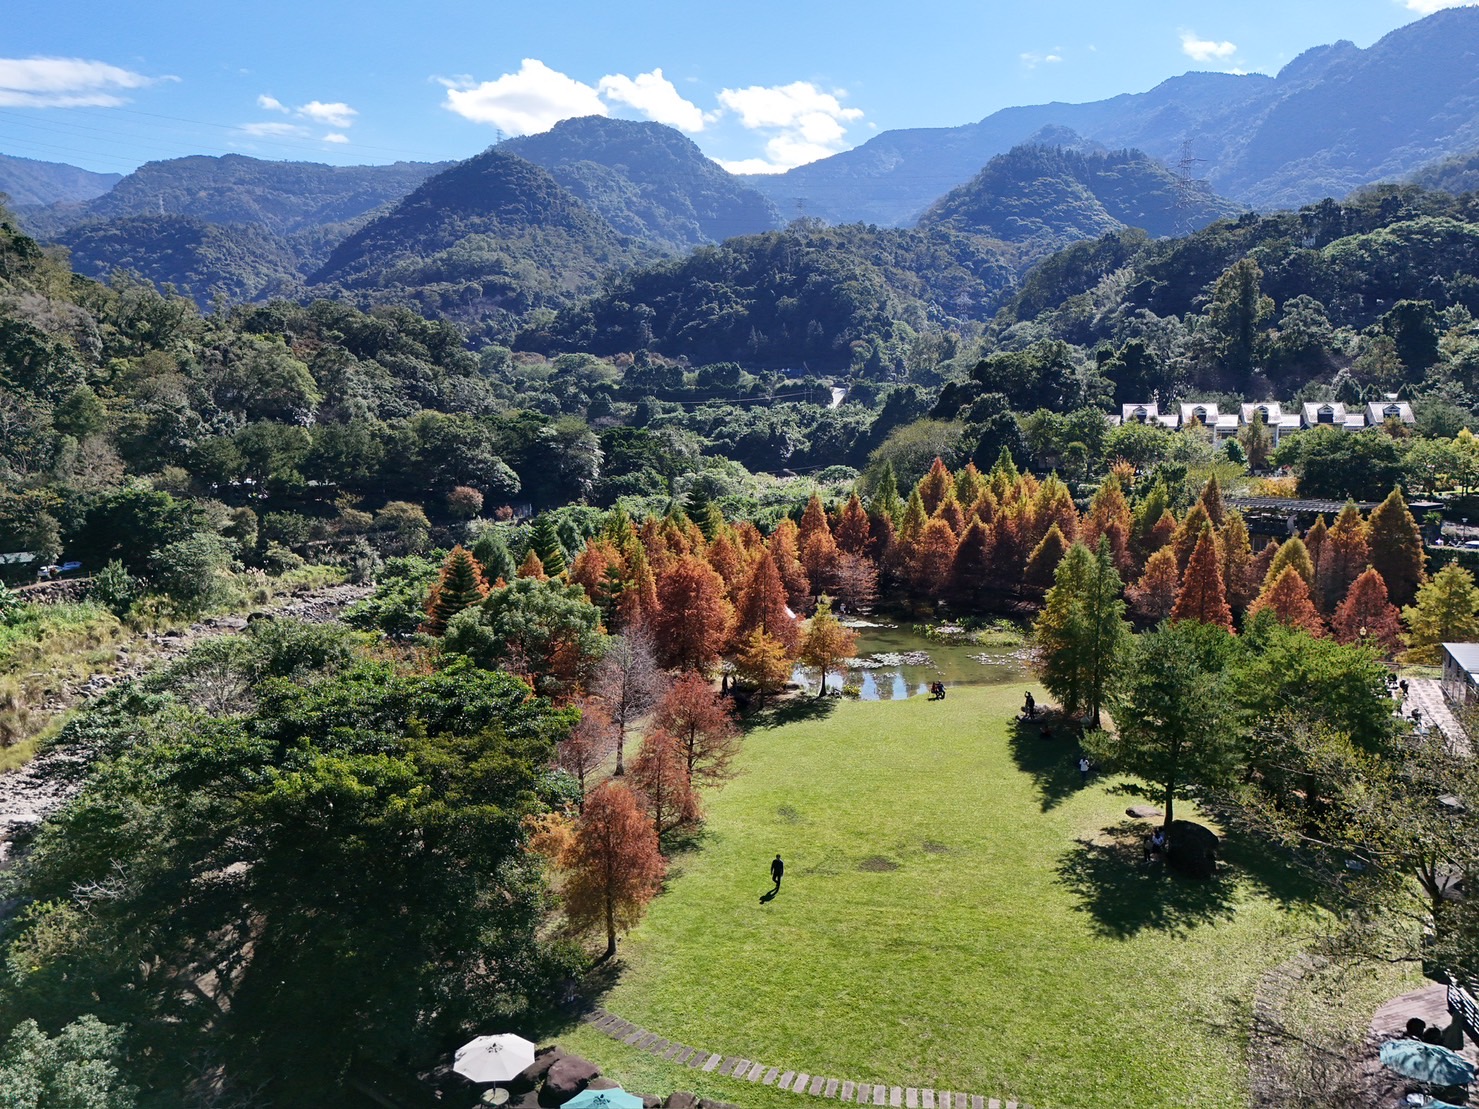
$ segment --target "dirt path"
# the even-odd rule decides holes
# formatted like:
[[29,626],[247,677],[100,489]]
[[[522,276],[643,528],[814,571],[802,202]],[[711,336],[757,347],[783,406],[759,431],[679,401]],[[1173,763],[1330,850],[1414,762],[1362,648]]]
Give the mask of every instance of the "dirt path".
[[[78,747],[52,747],[26,765],[0,777],[0,868],[7,863],[14,834],[30,830],[59,808],[80,788],[90,753]],[[207,618],[180,632],[146,635],[119,646],[114,668],[55,694],[42,707],[48,714],[65,711],[182,656],[199,642],[216,636],[236,634],[248,624],[245,615]],[[295,595],[285,595],[262,607],[260,611],[313,623],[335,622],[346,607],[370,594],[371,586],[342,584]]]

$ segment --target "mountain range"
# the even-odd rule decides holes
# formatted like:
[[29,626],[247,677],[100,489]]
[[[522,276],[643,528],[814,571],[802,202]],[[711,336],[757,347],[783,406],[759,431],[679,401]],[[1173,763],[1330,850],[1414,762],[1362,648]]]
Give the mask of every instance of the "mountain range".
[[[622,314],[596,305],[579,321],[565,310],[626,274],[737,238],[751,241],[727,262],[756,277],[752,257],[798,256],[795,251],[863,252],[851,264],[815,267],[816,280],[843,283],[883,266],[883,283],[922,318],[985,318],[1035,261],[1066,245],[1135,227],[1157,238],[1191,231],[1252,208],[1278,209],[1413,174],[1431,188],[1470,187],[1479,140],[1479,8],[1445,10],[1392,33],[1365,50],[1344,42],[1307,51],[1275,76],[1189,73],[1147,91],[1087,104],[1051,104],[1007,109],[964,127],[888,131],[853,150],[771,177],[736,177],[705,156],[690,139],[663,125],[596,117],[567,120],[545,133],[512,139],[463,162],[337,167],[227,155],[152,162],[119,180],[55,164],[0,158],[0,180],[28,231],[69,248],[76,270],[95,277],[125,267],[206,303],[219,294],[244,301],[276,296],[343,295],[363,304],[406,303],[464,325],[481,337],[509,340],[541,308],[565,313],[558,327],[539,323],[543,336],[585,334],[593,319]],[[825,222],[919,229],[926,237],[886,242],[867,235],[815,236]],[[784,250],[763,239],[800,213],[808,217]],[[706,292],[692,301],[728,313],[736,302]],[[678,267],[654,276],[665,302]],[[722,280],[722,270],[710,255],[701,280]],[[671,327],[688,327],[686,310],[678,310]],[[688,346],[669,328],[668,347]],[[724,332],[698,320],[704,336]]]
[[787,214],[804,213],[833,221],[909,225],[940,196],[969,179],[991,158],[1030,139],[1045,127],[1062,127],[1111,148],[1136,148],[1203,179],[1217,192],[1253,209],[1291,208],[1329,196],[1341,198],[1362,185],[1405,177],[1429,163],[1479,149],[1479,7],[1460,7],[1441,11],[1394,31],[1363,51],[1346,40],[1306,51],[1272,77],[1260,74],[1190,73],[1167,80],[1148,91],[1082,104],[1053,103],[1004,109],[963,127],[887,130],[854,149],[775,175],[745,178]]

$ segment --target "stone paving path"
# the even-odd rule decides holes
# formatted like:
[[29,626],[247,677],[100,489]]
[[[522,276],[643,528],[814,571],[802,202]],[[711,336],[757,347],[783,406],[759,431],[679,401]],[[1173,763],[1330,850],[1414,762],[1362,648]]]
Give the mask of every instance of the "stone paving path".
[[585,1022],[612,1038],[655,1055],[665,1060],[702,1071],[784,1089],[794,1093],[837,1100],[858,1105],[886,1106],[890,1109],[1032,1109],[1025,1103],[957,1092],[873,1084],[786,1070],[747,1058],[721,1055],[667,1040],[601,1009],[595,1009],[583,1018]]
[[1470,755],[1472,751],[1468,737],[1454,716],[1442,691],[1441,682],[1434,679],[1411,678],[1409,682],[1409,690],[1404,706],[1406,714],[1410,717],[1413,708],[1422,709],[1423,720],[1435,726],[1444,733],[1453,749],[1461,754]]

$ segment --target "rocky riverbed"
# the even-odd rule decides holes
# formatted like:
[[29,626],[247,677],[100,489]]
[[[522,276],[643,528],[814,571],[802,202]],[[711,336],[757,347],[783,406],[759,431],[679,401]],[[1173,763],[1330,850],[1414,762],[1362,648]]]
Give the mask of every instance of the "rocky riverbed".
[[[63,805],[81,787],[90,753],[76,746],[57,746],[47,749],[22,768],[0,776],[0,868],[10,860],[12,844]],[[156,667],[167,665],[207,638],[238,633],[249,623],[246,616],[209,617],[179,632],[144,635],[118,647],[114,668],[56,693],[43,706],[44,712],[59,713],[81,704],[122,683],[135,680]],[[327,623],[337,620],[345,608],[369,595],[371,586],[341,584],[299,594],[280,597],[258,609],[260,613],[312,623]]]

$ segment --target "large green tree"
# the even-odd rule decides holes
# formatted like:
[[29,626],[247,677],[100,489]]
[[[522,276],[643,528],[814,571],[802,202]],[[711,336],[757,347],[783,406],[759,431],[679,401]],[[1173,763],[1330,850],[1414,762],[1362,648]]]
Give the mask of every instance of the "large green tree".
[[1101,709],[1109,697],[1120,663],[1120,656],[1130,638],[1130,627],[1124,616],[1126,604],[1122,597],[1123,584],[1115,567],[1107,539],[1101,539],[1097,552],[1076,543],[1059,563],[1035,628],[1041,658],[1040,671],[1044,684],[1071,716],[1086,716],[1093,727],[1099,727]]
[[1173,823],[1175,801],[1223,780],[1235,755],[1236,720],[1224,688],[1227,665],[1235,646],[1231,634],[1221,626],[1193,621],[1167,623],[1136,638],[1126,652],[1112,710],[1117,730],[1093,732],[1085,740],[1090,753],[1151,783],[1163,806],[1165,828]]

